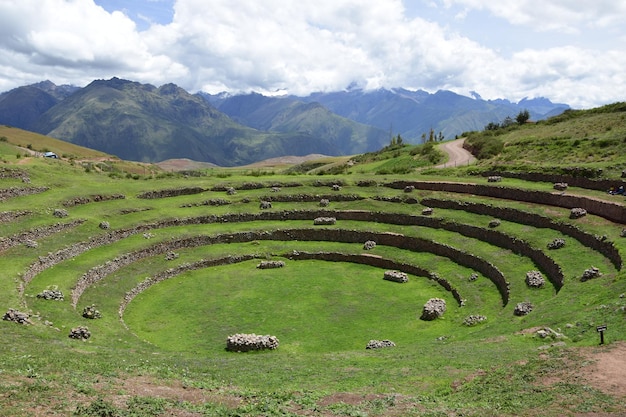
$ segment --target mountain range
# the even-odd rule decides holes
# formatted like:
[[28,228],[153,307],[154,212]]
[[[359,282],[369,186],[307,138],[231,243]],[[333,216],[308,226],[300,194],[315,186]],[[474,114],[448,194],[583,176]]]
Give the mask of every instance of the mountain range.
[[272,97],[254,93],[240,95],[199,93],[194,95],[171,83],[160,87],[117,78],[107,80],[96,80],[84,87],[58,86],[48,81],[21,87],[0,94],[0,123],[36,132],[115,155],[126,160],[157,162],[169,159],[184,158],[226,166],[237,166],[286,155],[301,156],[310,154],[349,155],[377,150],[390,143],[392,135],[400,134],[406,142],[418,143],[431,129],[449,139],[465,131],[482,129],[488,123],[501,121],[506,117],[514,117],[522,110],[528,110],[533,121],[559,114],[570,107],[564,104],[555,104],[544,98],[526,99],[516,103],[505,100],[483,100],[476,92],[470,98],[447,91],[429,92],[398,89],[369,91],[350,89],[340,92],[316,93],[305,97],[289,96]]

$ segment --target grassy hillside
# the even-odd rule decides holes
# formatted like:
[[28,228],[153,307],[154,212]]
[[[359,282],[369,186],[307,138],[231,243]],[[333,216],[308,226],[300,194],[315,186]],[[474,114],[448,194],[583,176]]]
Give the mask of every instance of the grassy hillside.
[[[626,406],[624,393],[592,382],[595,355],[625,351],[626,282],[620,261],[626,252],[623,225],[606,219],[599,209],[572,220],[571,207],[531,203],[452,190],[444,184],[492,186],[494,190],[511,188],[552,195],[554,184],[507,178],[494,185],[473,172],[503,164],[521,170],[521,164],[505,164],[505,151],[472,167],[433,169],[444,158],[433,145],[389,146],[379,151],[344,159],[320,159],[286,167],[277,165],[167,172],[150,165],[120,161],[89,150],[16,129],[0,129],[0,187],[2,202],[0,221],[0,313],[13,309],[29,314],[30,325],[0,320],[0,416],[66,415],[113,416],[618,416]],[[497,134],[507,148],[517,141],[529,141],[516,152],[525,165],[541,168],[550,153],[537,137],[586,129],[586,136],[608,141],[608,134],[621,132],[620,113],[591,113],[569,119],[522,127]],[[281,341],[278,349],[244,353],[226,351],[226,337],[237,333],[274,335]],[[624,196],[611,196],[599,190],[569,187],[565,195],[625,207]],[[433,322],[420,319],[424,304],[433,297],[446,300],[446,312]],[[595,156],[562,164],[600,167],[615,174],[620,163]],[[407,270],[408,282],[402,284],[382,279],[386,270]],[[539,271],[546,281],[542,288],[529,287],[524,280],[529,271]],[[92,337],[80,341],[67,336],[78,326],[87,327]],[[397,346],[381,349],[365,349],[370,340],[390,340]],[[32,155],[29,151],[55,151],[63,157],[57,161]],[[270,260],[285,262],[281,269],[259,269],[259,263]],[[526,301],[533,305],[529,315],[516,316],[515,308]],[[43,299],[44,290],[61,291],[64,300]],[[93,305],[102,318],[84,319],[83,310]],[[607,325],[606,344],[599,347],[599,325]],[[584,281],[582,276],[594,266],[602,276]],[[336,224],[315,225],[315,218],[335,217]],[[547,249],[556,238],[566,242],[561,249]],[[505,291],[496,286],[498,273],[508,282]],[[550,271],[539,264],[541,258],[559,267]],[[372,249],[363,248],[367,240],[378,241]],[[425,184],[442,184],[429,190]]]
[[[468,146],[484,150],[480,166],[510,170],[518,170],[548,172],[559,172],[568,167],[602,168],[602,176],[619,178],[626,165],[626,103],[616,103],[599,108],[583,111],[569,110],[559,116],[533,124],[517,125],[490,131],[466,133]],[[491,150],[502,149],[496,154]]]

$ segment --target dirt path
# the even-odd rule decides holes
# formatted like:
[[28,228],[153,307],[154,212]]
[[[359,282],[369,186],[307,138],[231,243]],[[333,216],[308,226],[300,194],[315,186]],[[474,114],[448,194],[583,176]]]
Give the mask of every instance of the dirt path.
[[476,159],[471,153],[463,148],[464,138],[456,139],[457,140],[443,142],[438,145],[439,149],[443,151],[448,154],[449,158],[447,162],[443,164],[436,166],[437,168],[454,167],[465,165],[468,165],[474,162]]

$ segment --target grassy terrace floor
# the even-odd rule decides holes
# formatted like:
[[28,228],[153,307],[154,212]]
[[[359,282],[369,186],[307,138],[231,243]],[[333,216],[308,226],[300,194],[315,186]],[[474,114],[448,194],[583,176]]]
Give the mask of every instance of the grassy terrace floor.
[[[80,219],[83,223],[35,240],[36,248],[20,243],[0,253],[0,306],[31,312],[34,325],[24,326],[0,320],[0,415],[169,415],[184,416],[207,415],[433,416],[574,415],[605,412],[617,415],[626,405],[623,396],[606,394],[576,375],[593,364],[586,355],[598,347],[597,325],[607,324],[607,351],[625,340],[626,279],[605,255],[556,230],[505,220],[493,230],[522,240],[552,258],[562,269],[565,284],[559,292],[549,283],[542,289],[531,289],[523,282],[527,271],[538,269],[531,259],[488,242],[440,228],[342,220],[331,226],[313,226],[313,219],[273,221],[227,222],[151,227],[160,221],[213,215],[320,210],[319,202],[272,202],[272,209],[260,210],[259,200],[297,195],[330,196],[329,211],[354,210],[420,216],[425,206],[394,200],[436,198],[513,208],[573,224],[590,235],[604,236],[624,255],[626,239],[619,237],[623,226],[591,214],[572,221],[569,209],[465,194],[416,190],[410,193],[383,186],[395,180],[459,181],[487,184],[485,177],[340,175],[336,176],[288,175],[255,176],[245,175],[132,179],[114,177],[56,161],[39,160],[11,167],[24,170],[31,182],[26,184],[19,178],[2,178],[0,189],[48,186],[48,191],[2,201],[2,212],[26,210],[30,213],[0,224],[0,236],[7,238]],[[172,261],[161,252],[120,267],[83,291],[75,309],[71,304],[71,290],[90,269],[113,263],[138,250],[182,239],[290,229],[337,229],[367,233],[392,233],[434,241],[486,260],[503,273],[510,285],[510,302],[504,306],[495,285],[480,272],[475,282],[468,279],[475,271],[452,258],[384,245],[365,252],[362,242],[262,240],[178,248]],[[411,275],[405,285],[382,280],[384,269],[354,263],[288,259],[293,251],[366,254],[425,268],[450,282],[466,301],[460,307],[449,292],[429,278]],[[197,261],[252,254],[258,259],[186,271],[143,291],[126,308],[122,322],[117,312],[125,294],[147,278]],[[144,227],[121,240],[89,247],[38,272],[20,293],[23,275],[41,260],[74,245],[116,231]],[[240,354],[225,351],[226,336],[235,333],[273,334],[281,340],[278,350]],[[436,207],[430,218],[488,229],[492,216]],[[432,322],[419,320],[422,305],[433,296],[447,300],[445,316]],[[136,196],[147,191],[189,188],[204,188],[202,193],[169,198],[141,199]],[[553,184],[507,179],[497,185],[550,192]],[[75,197],[122,194],[125,198],[64,207],[64,203]],[[625,198],[573,187],[566,192],[623,204]],[[88,326],[93,336],[84,342],[67,338],[71,327]],[[63,291],[65,301],[43,300],[35,296],[48,287]],[[369,339],[391,339],[396,348],[364,350]],[[263,259],[285,260],[284,269],[260,270],[255,267]],[[534,310],[522,318],[512,314],[517,302],[532,301]],[[93,303],[103,315],[99,320],[82,319],[82,308]],[[535,330],[546,326],[566,336],[562,339],[539,338]],[[581,283],[582,272],[595,265],[604,275]],[[486,315],[487,321],[472,327],[462,324],[467,315]],[[557,237],[566,240],[565,248],[548,251],[547,244]],[[211,189],[228,186],[238,189],[233,195]],[[355,201],[332,201],[339,195],[361,197]],[[242,189],[244,183],[263,183],[262,189]],[[66,209],[68,218],[53,217],[54,209]],[[376,181],[372,186],[357,186],[366,179]],[[331,182],[342,183],[340,191],[332,191]],[[210,205],[219,199],[230,204]],[[280,191],[270,188],[280,182]]]

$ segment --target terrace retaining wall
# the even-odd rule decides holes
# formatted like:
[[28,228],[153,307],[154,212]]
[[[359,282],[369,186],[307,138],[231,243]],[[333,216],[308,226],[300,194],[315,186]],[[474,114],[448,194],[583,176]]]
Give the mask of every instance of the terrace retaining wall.
[[488,215],[500,219],[523,224],[527,224],[539,228],[549,228],[560,232],[577,240],[584,245],[600,253],[612,262],[617,269],[621,270],[623,263],[622,257],[613,242],[599,239],[595,236],[582,230],[573,224],[556,221],[547,217],[532,213],[512,208],[504,207],[495,207],[488,204],[429,198],[422,199],[423,205],[446,209],[460,210],[483,215]]
[[400,181],[389,183],[385,186],[396,189],[403,189],[407,186],[413,186],[417,189],[435,191],[442,191],[466,194],[472,194],[489,197],[520,201],[566,208],[583,208],[590,213],[620,224],[626,224],[626,207],[615,203],[578,196],[540,191],[519,189],[506,187],[477,184],[442,182]]

